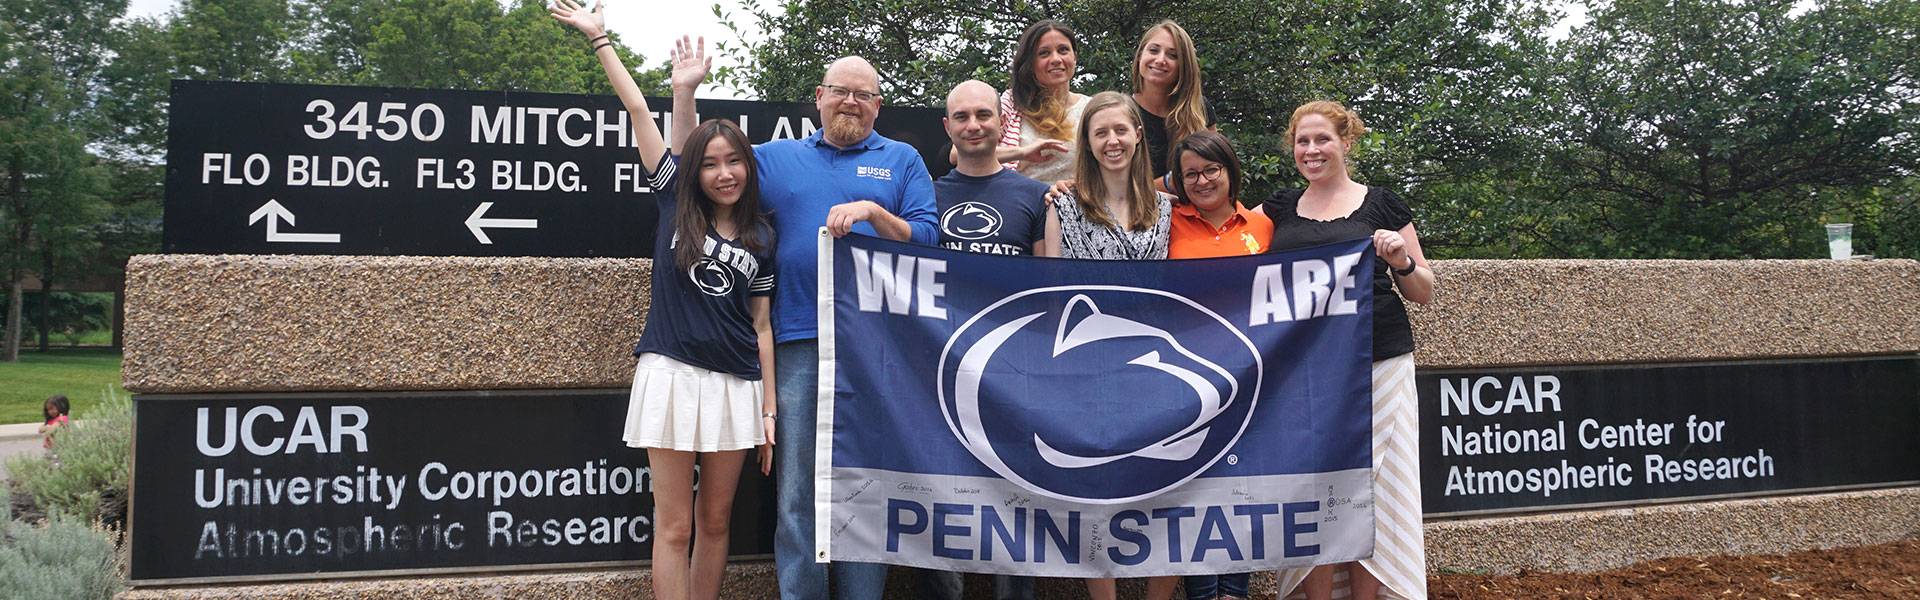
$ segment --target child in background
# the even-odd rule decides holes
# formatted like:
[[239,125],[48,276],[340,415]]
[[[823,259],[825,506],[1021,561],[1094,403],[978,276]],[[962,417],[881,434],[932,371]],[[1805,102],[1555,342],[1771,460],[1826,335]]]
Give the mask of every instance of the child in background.
[[51,449],[51,438],[53,433],[62,427],[69,424],[70,402],[64,394],[56,394],[51,396],[45,401],[43,410],[47,420],[37,431],[44,436],[43,448]]

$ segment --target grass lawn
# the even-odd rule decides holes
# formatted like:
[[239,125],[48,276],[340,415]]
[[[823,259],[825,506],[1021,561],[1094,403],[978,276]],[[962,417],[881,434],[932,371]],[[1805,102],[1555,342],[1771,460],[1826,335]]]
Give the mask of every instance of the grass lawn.
[[100,402],[109,387],[116,395],[125,393],[120,387],[121,352],[111,348],[61,348],[56,345],[43,353],[23,346],[18,363],[0,363],[0,423],[38,423],[44,421],[42,407],[47,396],[58,393],[68,395],[75,415]]

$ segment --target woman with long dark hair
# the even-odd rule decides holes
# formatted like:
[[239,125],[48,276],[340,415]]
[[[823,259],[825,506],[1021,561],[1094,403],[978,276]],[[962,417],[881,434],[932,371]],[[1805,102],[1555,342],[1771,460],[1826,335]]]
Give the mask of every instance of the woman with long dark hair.
[[1062,21],[1049,19],[1033,23],[1021,36],[1013,61],[1010,87],[1001,97],[1003,160],[1009,156],[1018,160],[1011,167],[1045,184],[1072,176],[1073,171],[1075,127],[1091,97],[1071,92],[1070,85],[1076,72],[1079,43],[1074,31]]
[[[584,9],[570,0],[560,0],[549,9],[553,17],[584,32],[632,121],[638,147],[660,214],[653,254],[651,297],[644,331],[635,349],[636,365],[623,437],[627,446],[647,449],[655,503],[652,583],[655,598],[678,600],[717,599],[725,571],[732,500],[748,449],[759,447],[763,474],[769,470],[775,408],[770,311],[772,288],[774,233],[760,209],[758,171],[753,149],[744,133],[732,121],[711,120],[694,127],[691,107],[675,109],[679,156],[672,155],[630,73],[607,41],[603,10]],[[701,46],[682,38],[672,57],[676,104],[687,102],[711,65]],[[696,463],[700,485],[695,492]]]
[[[1074,31],[1062,21],[1047,19],[1031,24],[1019,39],[1013,59],[1009,87],[999,97],[1002,131],[995,158],[1005,166],[1044,183],[1071,179],[1074,167],[1075,128],[1090,97],[1072,92],[1070,86],[1076,71],[1080,44]],[[958,152],[950,150],[948,159],[957,163]]]

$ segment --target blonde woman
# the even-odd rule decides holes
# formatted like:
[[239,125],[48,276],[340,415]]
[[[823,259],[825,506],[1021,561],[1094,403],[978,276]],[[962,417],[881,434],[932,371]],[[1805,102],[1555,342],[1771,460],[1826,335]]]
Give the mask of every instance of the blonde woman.
[[1156,190],[1171,192],[1174,186],[1168,174],[1170,170],[1166,154],[1170,141],[1182,140],[1197,131],[1214,129],[1218,118],[1203,97],[1202,78],[1194,44],[1187,31],[1172,20],[1164,20],[1146,30],[1136,50],[1132,65],[1132,78],[1135,91],[1131,97],[1140,110],[1146,149],[1150,162],[1149,172]]
[[[1078,183],[1075,189],[1054,202],[1048,214],[1041,252],[1042,256],[1104,260],[1160,260],[1168,257],[1172,195],[1152,190],[1138,112],[1125,95],[1109,91],[1095,95],[1089,102],[1077,129],[1074,177]],[[1085,581],[1092,600],[1115,600],[1117,592],[1115,580],[1090,578]],[[1149,581],[1148,599],[1159,600],[1169,599],[1178,577],[1156,577]]]
[[1116,92],[1103,92],[1092,97],[1079,125],[1075,166],[1076,188],[1054,202],[1049,214],[1042,254],[1057,257],[1109,260],[1151,260],[1166,259],[1172,196],[1150,188],[1140,118],[1126,97]]
[[1359,600],[1387,597],[1421,600],[1427,598],[1418,459],[1417,403],[1414,389],[1413,338],[1403,299],[1424,304],[1433,299],[1435,278],[1423,255],[1407,202],[1390,190],[1353,182],[1347,158],[1355,139],[1366,132],[1358,114],[1332,101],[1313,101],[1293,112],[1287,134],[1298,170],[1309,183],[1305,190],[1282,190],[1265,201],[1264,212],[1274,223],[1271,251],[1291,250],[1370,236],[1375,246],[1372,429],[1376,527],[1374,556],[1358,562],[1281,572],[1282,597],[1324,600],[1334,597],[1335,574],[1345,571],[1350,597]]

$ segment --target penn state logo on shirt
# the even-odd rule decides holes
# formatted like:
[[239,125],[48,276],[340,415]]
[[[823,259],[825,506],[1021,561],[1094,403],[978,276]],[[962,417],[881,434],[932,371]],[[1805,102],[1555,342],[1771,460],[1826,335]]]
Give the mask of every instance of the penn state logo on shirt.
[[710,296],[726,296],[733,291],[735,284],[735,277],[725,264],[711,257],[703,256],[689,269],[690,279],[697,289]]
[[954,239],[967,240],[978,240],[998,235],[1003,223],[1003,218],[997,209],[987,204],[969,201],[953,205],[941,213],[940,226],[943,234]]
[[963,324],[949,340],[940,360],[938,386],[942,408],[951,431],[975,458],[1002,477],[1036,493],[1067,500],[1100,504],[1131,502],[1162,494],[1205,472],[1226,455],[1251,421],[1261,379],[1261,359],[1252,341],[1215,312],[1184,297],[1164,291],[1121,286],[1082,285],[1027,290],[998,301]]

